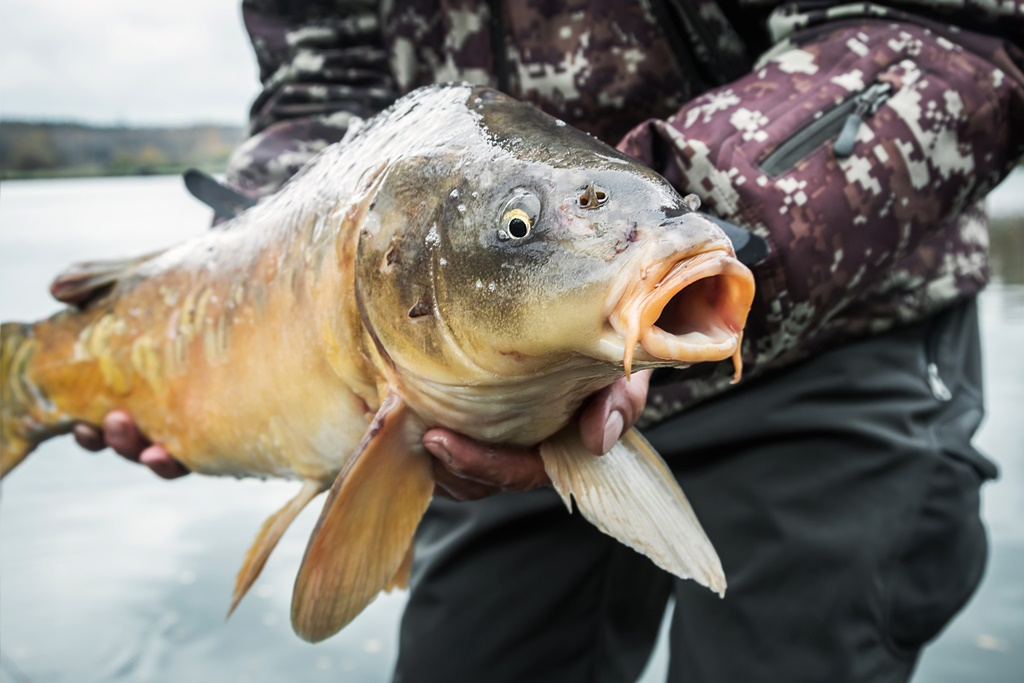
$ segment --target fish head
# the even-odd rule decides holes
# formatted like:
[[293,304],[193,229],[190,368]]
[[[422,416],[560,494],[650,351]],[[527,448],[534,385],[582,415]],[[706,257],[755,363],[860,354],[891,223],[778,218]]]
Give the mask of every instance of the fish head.
[[361,246],[361,283],[373,301],[364,307],[379,343],[395,361],[444,383],[456,376],[482,382],[533,375],[574,363],[602,367],[609,375],[646,367],[675,366],[733,358],[738,363],[742,331],[753,296],[753,277],[737,259],[727,236],[658,174],[593,138],[527,105],[490,90],[472,90],[466,105],[476,117],[478,138],[398,161],[389,168],[367,219],[372,226]]

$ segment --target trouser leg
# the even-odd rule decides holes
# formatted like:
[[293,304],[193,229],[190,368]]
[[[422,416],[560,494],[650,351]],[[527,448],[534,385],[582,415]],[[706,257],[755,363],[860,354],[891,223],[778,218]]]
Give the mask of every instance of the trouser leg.
[[646,662],[658,630],[671,585],[670,577],[643,557],[601,533],[577,514],[569,515],[554,491],[542,490],[524,494],[511,494],[473,503],[433,502],[418,532],[410,598],[401,624],[400,649],[394,680],[401,683],[522,682],[634,682]]
[[987,544],[978,514],[978,486],[995,471],[968,443],[982,416],[975,311],[969,303],[933,320],[823,355],[776,378],[761,381],[648,432],[648,437],[673,466],[721,557],[730,587],[722,600],[690,582],[677,582],[669,680],[691,683],[730,681],[906,681],[922,644],[936,634],[969,597],[981,576]]

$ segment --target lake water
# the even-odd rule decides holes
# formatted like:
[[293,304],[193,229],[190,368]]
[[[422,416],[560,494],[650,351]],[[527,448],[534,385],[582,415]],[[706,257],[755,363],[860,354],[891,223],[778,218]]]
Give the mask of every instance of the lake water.
[[[247,683],[387,680],[396,654],[397,623],[405,598],[400,594],[381,597],[341,634],[314,647],[298,639],[290,630],[289,611],[292,583],[319,507],[316,503],[300,516],[272,556],[254,589],[226,624],[224,618],[238,565],[261,522],[295,493],[296,483],[239,481],[191,476],[169,483],[108,453],[87,455],[65,437],[45,444],[4,484],[0,496],[0,683],[122,681]],[[984,508],[993,545],[985,582],[969,606],[925,654],[915,682],[987,681],[1017,683],[1024,666],[1024,455],[1024,283],[1024,172],[1017,172],[990,200],[1001,226],[993,232],[995,282],[981,298],[989,414],[976,442],[1001,466],[1001,479],[985,489]],[[147,178],[6,182],[0,186],[0,320],[35,320],[57,309],[46,293],[51,276],[71,261],[141,254],[205,231],[208,211],[189,197],[176,177]],[[667,654],[663,644],[657,648],[643,681],[663,681]]]

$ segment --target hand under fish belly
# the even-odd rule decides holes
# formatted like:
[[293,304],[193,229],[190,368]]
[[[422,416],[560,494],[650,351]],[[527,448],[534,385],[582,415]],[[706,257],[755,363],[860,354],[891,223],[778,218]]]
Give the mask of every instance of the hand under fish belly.
[[547,473],[567,506],[671,573],[723,592],[726,584],[717,556],[667,466],[634,429],[599,459],[582,444],[577,419],[585,398],[640,369],[733,359],[739,377],[742,331],[753,295],[753,279],[717,226],[694,211],[661,177],[583,133],[492,90],[462,84],[417,90],[324,151],[282,189],[217,231],[156,254],[128,260],[81,264],[60,275],[53,288],[80,305],[33,324],[2,324],[0,471],[5,477],[36,445],[80,422],[98,424],[110,410],[126,410],[145,433],[198,473],[300,478],[300,493],[263,525],[239,572],[232,609],[243,597],[292,519],[319,493],[330,490],[297,577],[291,620],[306,640],[319,641],[346,625],[382,590],[405,583],[411,559],[413,534],[436,488],[431,459],[421,440],[428,430],[441,426],[485,443],[538,447]]

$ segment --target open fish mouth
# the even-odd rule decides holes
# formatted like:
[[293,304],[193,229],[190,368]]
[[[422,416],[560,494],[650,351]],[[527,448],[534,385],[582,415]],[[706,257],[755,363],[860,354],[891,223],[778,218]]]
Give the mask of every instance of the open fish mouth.
[[734,382],[740,378],[743,369],[740,351],[743,328],[754,296],[754,281],[751,272],[726,249],[706,252],[680,260],[676,258],[659,261],[645,268],[638,279],[628,287],[609,318],[611,325],[624,339],[623,362],[626,374],[630,374],[634,361],[656,364],[688,364],[732,358],[735,370]]

